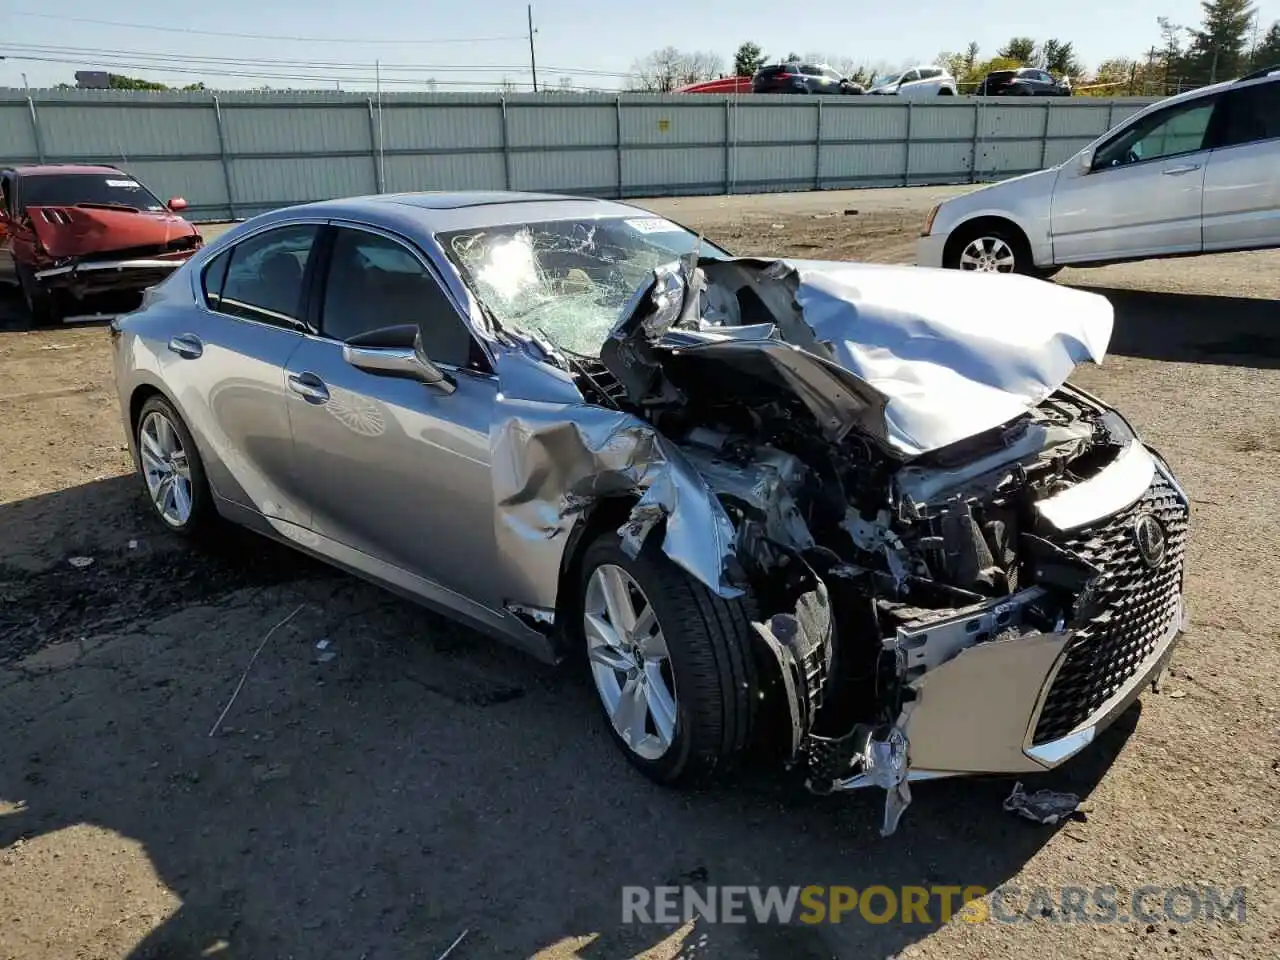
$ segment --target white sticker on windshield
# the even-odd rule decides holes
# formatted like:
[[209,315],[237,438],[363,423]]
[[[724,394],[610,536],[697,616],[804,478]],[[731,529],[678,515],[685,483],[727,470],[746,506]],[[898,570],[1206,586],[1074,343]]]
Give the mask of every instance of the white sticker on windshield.
[[656,217],[644,218],[629,219],[625,221],[632,228],[641,233],[682,232],[681,228],[669,221]]
[[141,187],[138,182],[131,180],[107,179],[105,182],[107,186],[113,187],[130,188],[137,189]]

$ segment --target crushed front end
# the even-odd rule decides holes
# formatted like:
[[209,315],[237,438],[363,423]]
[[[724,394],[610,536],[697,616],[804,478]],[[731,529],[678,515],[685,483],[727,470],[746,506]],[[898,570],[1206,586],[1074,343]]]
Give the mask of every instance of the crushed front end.
[[[777,671],[765,697],[784,704],[790,724],[789,763],[816,793],[878,785],[887,791],[883,833],[891,834],[910,799],[909,780],[982,773],[1027,773],[1051,769],[1088,745],[1161,672],[1184,625],[1183,573],[1189,502],[1166,465],[1112,408],[1064,382],[1079,358],[1101,359],[1110,331],[1110,307],[1102,298],[1064,290],[1043,295],[1092,317],[1057,320],[1058,327],[994,337],[987,320],[930,300],[910,310],[858,297],[877,288],[893,291],[891,268],[810,274],[777,263],[733,262],[659,274],[647,300],[616,328],[591,383],[612,377],[639,416],[651,423],[712,492],[735,532],[723,559],[723,579],[753,596],[762,614],[755,628]],[[667,510],[637,511],[623,541],[678,513]],[[992,287],[998,293],[1039,296],[1038,288]],[[921,271],[919,285],[952,283]]]

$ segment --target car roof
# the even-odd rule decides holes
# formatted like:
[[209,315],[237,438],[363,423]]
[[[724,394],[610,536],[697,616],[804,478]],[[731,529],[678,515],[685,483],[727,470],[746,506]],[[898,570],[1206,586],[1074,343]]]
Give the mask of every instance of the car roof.
[[102,165],[66,164],[33,164],[31,165],[19,165],[5,168],[5,172],[11,172],[19,176],[43,176],[63,174],[80,175],[105,174],[118,174],[122,172],[118,168]]
[[326,218],[395,226],[417,233],[433,234],[455,230],[497,227],[528,222],[609,217],[652,217],[656,214],[623,202],[572,195],[498,191],[442,191],[383,194],[333,199],[280,208],[252,219],[262,223],[278,220]]

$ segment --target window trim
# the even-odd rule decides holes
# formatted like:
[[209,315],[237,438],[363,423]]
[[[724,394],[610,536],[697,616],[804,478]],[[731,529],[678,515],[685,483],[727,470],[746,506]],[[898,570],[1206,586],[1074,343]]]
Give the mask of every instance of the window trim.
[[[247,323],[273,330],[281,330],[302,335],[312,332],[307,317],[310,305],[309,288],[311,282],[310,275],[315,269],[316,255],[324,238],[324,231],[327,221],[321,218],[301,218],[270,222],[216,246],[206,246],[203,250],[208,251],[208,255],[191,274],[193,296],[200,309],[209,314],[229,321]],[[310,251],[302,280],[300,305],[303,316],[298,318],[287,317],[254,305],[253,310],[281,317],[282,323],[274,323],[221,311],[209,305],[205,296],[204,276],[216,260],[228,252],[233,260],[236,249],[245,243],[272,231],[299,226],[312,226],[316,228],[316,238]],[[230,265],[230,261],[219,290],[219,305],[223,302],[222,294]]]
[[342,219],[330,219],[325,224],[332,233],[323,252],[323,263],[318,265],[312,283],[311,302],[307,317],[311,335],[327,343],[340,345],[344,342],[325,333],[323,327],[323,305],[338,230],[351,229],[386,239],[403,247],[420,265],[437,286],[446,302],[472,342],[473,354],[477,351],[484,363],[484,369],[477,369],[471,363],[460,365],[431,358],[434,364],[451,372],[463,372],[482,375],[493,375],[494,359],[482,338],[478,336],[465,311],[461,309],[429,256],[410,239],[387,228],[358,221]]
[[[1090,175],[1135,168],[1149,164],[1162,162],[1212,149],[1207,143],[1217,110],[1222,101],[1222,92],[1195,98],[1132,118],[1130,122],[1095,147],[1093,153],[1093,160],[1090,167]],[[1168,115],[1199,108],[1207,103],[1213,110],[1205,127],[1205,138],[1197,148],[1150,158],[1143,158],[1131,163],[1114,166],[1097,166],[1099,155],[1115,142],[1121,139],[1135,126],[1155,116]]]

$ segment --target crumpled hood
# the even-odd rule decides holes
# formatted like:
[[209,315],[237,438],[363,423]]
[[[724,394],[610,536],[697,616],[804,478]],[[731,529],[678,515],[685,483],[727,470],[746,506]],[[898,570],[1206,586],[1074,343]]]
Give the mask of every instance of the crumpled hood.
[[926,268],[809,261],[787,261],[799,280],[795,298],[805,321],[830,350],[834,361],[886,396],[884,415],[890,444],[910,456],[938,449],[1005,423],[1042,401],[1065,382],[1078,364],[1086,360],[1102,362],[1113,330],[1113,306],[1102,296],[1023,276],[980,274]]
[[27,209],[33,229],[45,251],[53,258],[77,257],[136,247],[167,244],[174,240],[198,234],[195,227],[183,218],[172,213],[161,211],[135,211],[75,206],[32,206]]
[[[748,370],[750,359],[763,359],[814,414],[828,436],[836,440],[855,428],[905,457],[918,456],[998,427],[1038,404],[1064,383],[1079,362],[1103,360],[1113,328],[1113,308],[1105,297],[1022,276],[975,274],[915,267],[804,260],[743,260],[702,261],[687,296],[688,263],[658,270],[654,283],[638,292],[611,335],[601,357],[633,396],[657,403],[671,396],[661,376],[664,355],[679,351],[685,358],[707,357]],[[772,304],[774,323],[748,322],[736,307],[745,290]]]

